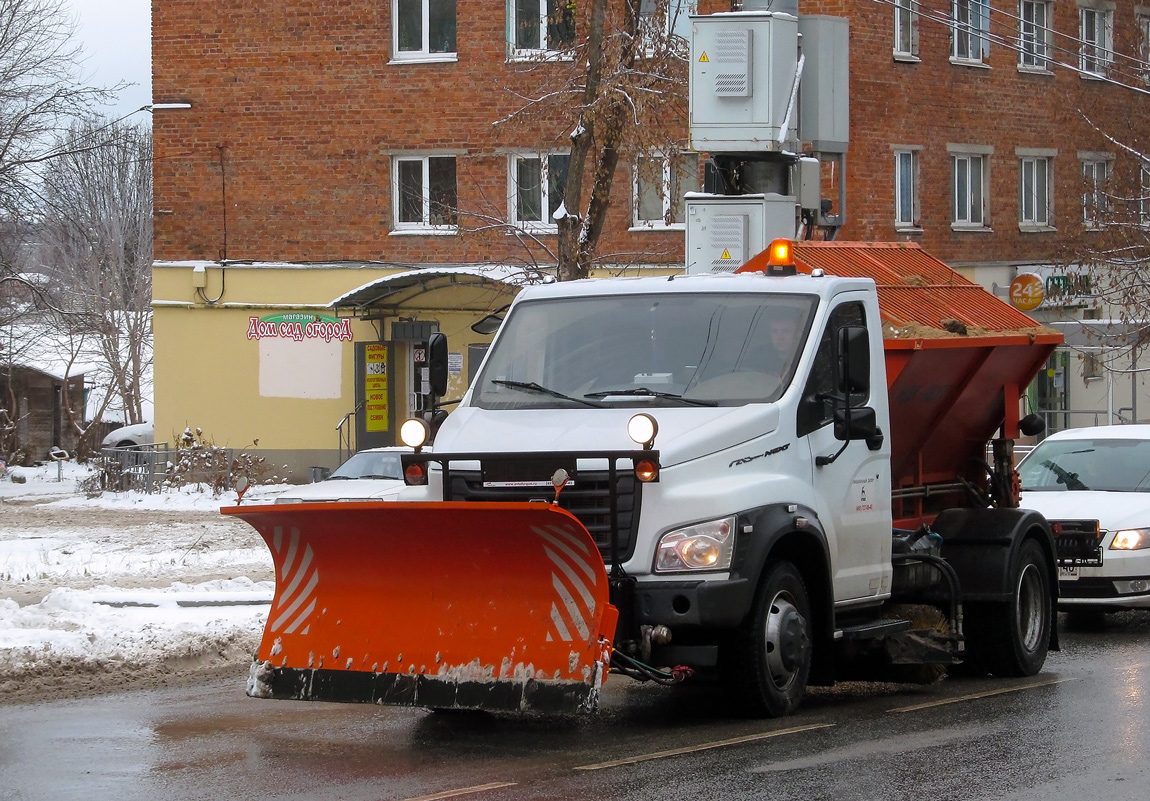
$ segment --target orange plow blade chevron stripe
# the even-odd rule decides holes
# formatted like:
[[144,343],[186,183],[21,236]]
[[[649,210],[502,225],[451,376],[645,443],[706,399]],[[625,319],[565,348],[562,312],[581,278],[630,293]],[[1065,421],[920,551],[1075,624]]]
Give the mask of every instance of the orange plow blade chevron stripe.
[[618,612],[609,603],[608,578],[602,558],[590,534],[572,514],[546,503],[374,502],[229,507],[221,512],[243,518],[259,532],[273,554],[277,587],[247,692],[254,696],[453,708],[573,710],[594,710],[607,669]]

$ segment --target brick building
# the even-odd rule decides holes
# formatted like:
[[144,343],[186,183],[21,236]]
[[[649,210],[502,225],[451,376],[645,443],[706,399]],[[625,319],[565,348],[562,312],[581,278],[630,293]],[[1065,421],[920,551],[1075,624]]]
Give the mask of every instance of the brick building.
[[[321,313],[335,298],[388,275],[449,268],[471,276],[487,295],[458,319],[440,305],[395,299],[356,320],[354,338],[393,343],[390,414],[402,416],[420,407],[418,337],[433,327],[461,333],[462,375],[482,351],[482,337],[467,332],[467,320],[505,304],[513,288],[484,282],[480,266],[549,268],[555,238],[549,215],[559,200],[568,125],[500,124],[567,66],[557,54],[582,29],[581,3],[568,18],[555,0],[348,0],[344,3],[153,0],[153,45],[157,437],[196,424],[237,445],[255,436],[293,460],[331,461],[321,435],[358,404],[353,374],[362,367],[348,348],[320,415],[256,392],[241,428],[233,424],[236,395],[219,400],[188,375],[242,376],[271,368],[250,351],[250,337],[220,338],[215,329],[286,311]],[[1092,234],[1096,185],[1143,187],[1141,165],[1106,136],[1136,134],[1145,97],[1115,83],[1146,85],[1143,63],[1150,12],[1128,0],[990,0],[801,0],[799,12],[850,18],[850,144],[847,159],[846,222],[839,239],[914,241],[1001,295],[1021,271],[1059,279],[1059,259]],[[665,193],[635,177],[632,153],[620,165],[605,241],[606,273],[683,267],[683,233],[679,191],[703,188],[707,155],[672,154],[662,171]],[[319,421],[307,443],[252,429],[285,415]],[[729,0],[672,0],[673,11],[732,11]],[[1074,293],[1048,302],[1038,315],[1062,317],[1083,300]],[[306,387],[287,396],[308,402]],[[676,29],[686,34],[688,22],[680,13]]]

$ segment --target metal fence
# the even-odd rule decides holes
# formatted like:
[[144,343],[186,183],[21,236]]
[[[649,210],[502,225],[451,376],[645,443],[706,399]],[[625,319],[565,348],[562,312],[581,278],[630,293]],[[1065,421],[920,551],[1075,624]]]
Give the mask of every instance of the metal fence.
[[1123,412],[1130,412],[1129,408],[1117,409],[1112,413],[1106,410],[1081,409],[1077,410],[1062,410],[1038,409],[1035,413],[1041,416],[1046,425],[1044,433],[1040,438],[1045,435],[1072,428],[1111,425],[1128,424],[1132,420]]
[[102,489],[113,491],[127,491],[131,490],[153,493],[160,489],[169,470],[171,451],[167,442],[116,448],[102,448],[99,457]]

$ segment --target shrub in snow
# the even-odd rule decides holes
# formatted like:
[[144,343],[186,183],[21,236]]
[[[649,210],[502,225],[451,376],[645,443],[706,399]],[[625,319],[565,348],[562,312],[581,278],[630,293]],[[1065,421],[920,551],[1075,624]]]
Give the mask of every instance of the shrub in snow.
[[[242,475],[252,485],[277,483],[284,479],[273,473],[273,468],[264,457],[217,445],[198,428],[189,427],[179,436],[174,454],[154,448],[124,449],[108,449],[96,462],[99,469],[95,475],[81,483],[80,489],[91,498],[106,490],[131,490],[152,491],[193,487],[201,491],[209,489],[215,497],[234,489],[235,483]],[[251,445],[259,445],[256,439]]]

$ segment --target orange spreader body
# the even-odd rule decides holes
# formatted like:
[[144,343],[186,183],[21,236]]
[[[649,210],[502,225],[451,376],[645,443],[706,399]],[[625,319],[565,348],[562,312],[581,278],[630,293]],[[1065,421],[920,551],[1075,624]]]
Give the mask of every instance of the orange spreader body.
[[603,560],[590,534],[572,514],[543,503],[363,502],[229,507],[221,512],[241,517],[259,531],[272,552],[276,573],[276,589],[248,693],[264,696],[441,707],[578,709],[593,708],[606,671],[618,612],[609,603],[608,579]]

